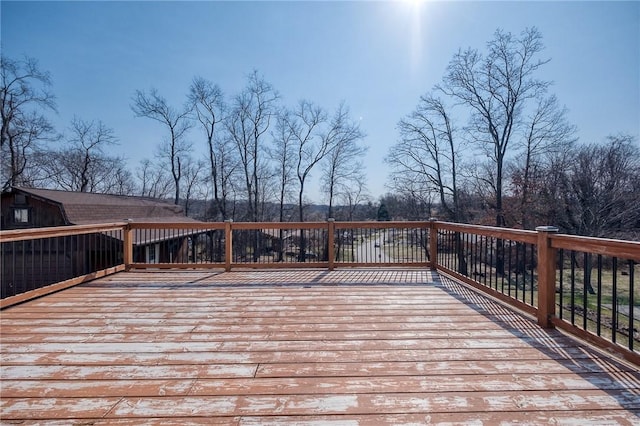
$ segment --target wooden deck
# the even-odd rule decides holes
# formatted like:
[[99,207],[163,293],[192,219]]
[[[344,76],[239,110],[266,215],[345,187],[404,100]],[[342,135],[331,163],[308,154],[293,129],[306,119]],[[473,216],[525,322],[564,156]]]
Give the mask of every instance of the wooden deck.
[[395,270],[332,271],[146,272],[123,272],[4,310],[1,314],[1,372],[0,417],[4,422],[71,424],[209,424],[268,425],[272,424],[353,425],[458,423],[495,424],[500,422],[532,424],[640,424],[640,373],[636,367],[614,360],[554,330],[540,329],[535,322],[427,270]]

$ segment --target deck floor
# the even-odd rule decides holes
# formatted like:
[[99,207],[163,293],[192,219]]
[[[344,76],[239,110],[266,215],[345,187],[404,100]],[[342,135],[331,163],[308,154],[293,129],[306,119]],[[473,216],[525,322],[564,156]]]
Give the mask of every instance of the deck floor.
[[0,419],[5,423],[38,424],[143,424],[354,425],[460,423],[483,424],[511,423],[534,424],[640,424],[640,373],[637,368],[605,356],[555,330],[542,330],[531,320],[481,296],[454,281],[426,270],[371,270],[299,271],[179,272],[129,272],[116,274],[1,311],[0,317],[1,347]]

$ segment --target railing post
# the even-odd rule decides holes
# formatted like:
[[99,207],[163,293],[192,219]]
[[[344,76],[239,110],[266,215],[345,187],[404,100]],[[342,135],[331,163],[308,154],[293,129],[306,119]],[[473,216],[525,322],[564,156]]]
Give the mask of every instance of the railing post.
[[329,271],[333,271],[335,266],[334,267],[335,249],[334,245],[335,239],[335,218],[330,218],[327,220],[328,224],[328,248],[327,252],[328,260],[328,267]]
[[231,270],[232,250],[232,219],[227,219],[229,220],[225,220],[225,271],[228,272]]
[[130,270],[133,262],[133,232],[130,221],[125,225],[123,227],[123,261],[126,271]]
[[559,228],[551,226],[541,226],[536,228],[538,235],[537,247],[538,263],[538,307],[537,314],[538,324],[545,328],[553,328],[552,319],[555,315],[556,266],[557,256],[557,250],[551,247],[551,240],[550,235],[558,232]]
[[429,220],[429,244],[430,258],[431,270],[437,270],[437,258],[438,236],[438,231],[437,227],[436,218],[432,217]]

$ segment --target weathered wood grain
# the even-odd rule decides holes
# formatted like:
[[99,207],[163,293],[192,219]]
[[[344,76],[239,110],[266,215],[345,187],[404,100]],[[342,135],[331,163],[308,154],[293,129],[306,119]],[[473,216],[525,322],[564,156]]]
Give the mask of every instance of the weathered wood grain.
[[640,373],[635,366],[613,359],[556,331],[539,328],[533,319],[525,317],[456,284],[425,271],[361,270],[357,271],[293,271],[249,271],[225,273],[201,271],[124,272],[6,309],[0,315],[1,360],[0,375],[0,417],[3,422],[62,424],[77,422],[95,424],[144,424],[317,425],[356,425],[454,423],[517,423],[640,424]]

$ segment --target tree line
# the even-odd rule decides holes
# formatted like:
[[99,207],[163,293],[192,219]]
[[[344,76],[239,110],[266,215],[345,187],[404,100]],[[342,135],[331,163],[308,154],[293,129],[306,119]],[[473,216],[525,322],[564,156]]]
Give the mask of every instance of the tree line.
[[[398,122],[399,140],[389,150],[387,162],[391,169],[391,186],[395,193],[384,200],[387,210],[396,205],[410,215],[424,217],[435,211],[439,219],[529,229],[539,225],[557,225],[563,232],[594,236],[640,238],[640,152],[636,135],[615,134],[602,141],[578,143],[575,126],[568,122],[566,109],[550,91],[552,82],[540,78],[540,70],[550,61],[542,56],[544,48],[540,32],[535,28],[528,28],[518,35],[497,30],[484,51],[473,48],[458,51],[452,58],[440,83],[419,98],[417,107]],[[456,122],[454,117],[467,117],[466,122]]]
[[[211,200],[198,214],[204,220],[306,220],[305,212],[310,203],[308,196],[311,173],[319,175],[322,192],[329,206],[328,216],[341,215],[352,218],[354,209],[368,196],[362,158],[367,149],[363,142],[366,136],[344,102],[331,111],[309,100],[302,100],[290,107],[283,105],[278,91],[255,70],[248,76],[244,90],[228,98],[218,85],[202,77],[193,78],[182,105],[171,105],[156,89],[136,90],[129,103],[133,115],[155,121],[166,135],[157,146],[155,158],[142,160],[133,172],[127,168],[124,157],[110,155],[108,149],[117,142],[114,130],[102,122],[74,117],[65,135],[58,134],[45,113],[57,111],[50,74],[40,69],[35,59],[13,60],[2,56],[2,152],[5,159],[2,164],[3,191],[15,185],[170,199],[184,206],[187,213],[198,200]],[[207,154],[202,158],[193,157],[194,147],[198,142]],[[341,205],[341,212],[335,211],[335,204]]]
[[[389,192],[376,202],[368,195],[362,158],[366,150],[364,133],[344,102],[331,111],[307,99],[287,107],[278,92],[257,70],[248,75],[244,89],[230,97],[215,83],[200,76],[193,78],[182,105],[171,105],[157,89],[135,90],[130,101],[132,115],[156,122],[165,135],[153,158],[143,160],[132,172],[122,157],[110,155],[108,149],[118,141],[113,130],[101,121],[74,117],[64,137],[57,133],[45,114],[57,111],[50,75],[40,69],[35,59],[14,60],[2,56],[2,167],[3,189],[18,185],[169,198],[203,220],[303,220],[322,218],[311,211],[308,196],[311,175],[318,177],[328,206],[321,216],[342,219],[422,219],[433,216],[446,220],[530,229],[541,224],[557,225],[565,232],[585,235],[636,238],[640,235],[640,154],[636,135],[614,134],[602,142],[579,143],[576,127],[567,120],[567,110],[550,90],[552,82],[539,77],[549,59],[543,57],[542,35],[533,27],[515,35],[498,29],[484,49],[462,49],[453,55],[440,82],[420,97],[414,110],[398,120],[398,140],[390,144],[386,162],[390,169]],[[207,152],[201,159],[192,156],[196,145]]]

